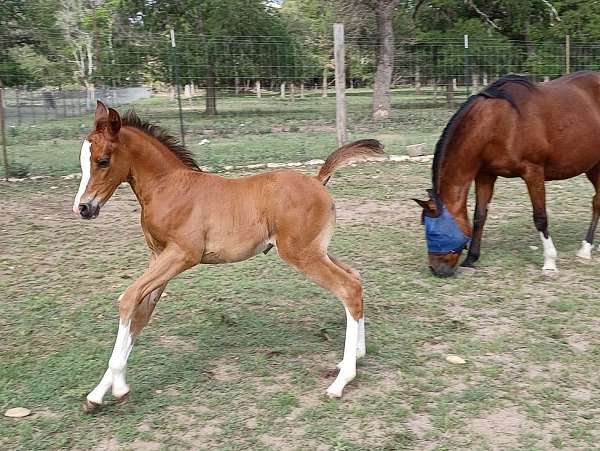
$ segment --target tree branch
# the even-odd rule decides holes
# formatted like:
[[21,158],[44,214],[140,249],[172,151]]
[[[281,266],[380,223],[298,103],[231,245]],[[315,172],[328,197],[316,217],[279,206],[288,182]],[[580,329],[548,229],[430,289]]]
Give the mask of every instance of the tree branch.
[[559,22],[561,21],[561,19],[555,7],[547,0],[541,0],[550,10],[551,11],[551,15]]
[[[487,24],[498,30],[502,29],[492,21],[489,16],[479,9],[475,4],[473,0],[466,0],[466,3],[470,6],[485,20]],[[546,0],[541,0],[544,1]]]

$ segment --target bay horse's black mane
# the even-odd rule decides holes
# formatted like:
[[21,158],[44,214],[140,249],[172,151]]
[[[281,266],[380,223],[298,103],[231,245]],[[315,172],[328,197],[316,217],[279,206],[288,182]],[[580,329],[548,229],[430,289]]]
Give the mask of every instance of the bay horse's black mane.
[[129,109],[121,118],[123,126],[128,126],[133,127],[160,141],[166,147],[183,163],[189,168],[197,171],[201,170],[198,164],[195,160],[190,150],[183,146],[176,137],[166,130],[161,127],[141,119],[133,109]]
[[438,183],[438,178],[446,148],[455,126],[476,100],[480,97],[495,99],[502,99],[508,101],[515,110],[519,111],[518,105],[512,94],[505,89],[508,87],[518,85],[526,88],[531,91],[535,90],[535,84],[525,76],[510,74],[502,77],[495,81],[480,92],[469,97],[459,108],[453,115],[444,129],[436,145],[432,168],[432,173],[433,193],[437,193]]

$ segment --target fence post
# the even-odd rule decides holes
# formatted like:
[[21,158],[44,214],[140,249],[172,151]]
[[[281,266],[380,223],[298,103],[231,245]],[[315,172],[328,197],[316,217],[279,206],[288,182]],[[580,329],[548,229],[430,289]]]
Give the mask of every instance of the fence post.
[[179,74],[179,70],[177,56],[175,37],[175,33],[173,28],[170,29],[171,45],[173,54],[174,66],[176,89],[177,95],[179,116],[180,128],[181,142],[184,147],[185,145],[185,138],[183,117],[181,99],[180,91]]
[[8,181],[9,175],[9,169],[7,151],[6,134],[5,129],[5,125],[4,106],[3,99],[4,87],[2,82],[0,79],[0,130],[2,138],[3,153],[3,157],[5,173],[5,180]]
[[466,96],[468,97],[470,93],[469,92],[469,55],[468,51],[469,47],[469,35],[465,33],[464,38],[464,84]]
[[566,74],[570,74],[570,58],[571,54],[570,50],[570,35],[566,35],[565,38],[565,70]]
[[347,138],[347,125],[345,89],[345,55],[344,32],[344,25],[341,23],[334,23],[334,49],[335,71],[336,105],[336,117],[337,139],[338,147],[344,146]]

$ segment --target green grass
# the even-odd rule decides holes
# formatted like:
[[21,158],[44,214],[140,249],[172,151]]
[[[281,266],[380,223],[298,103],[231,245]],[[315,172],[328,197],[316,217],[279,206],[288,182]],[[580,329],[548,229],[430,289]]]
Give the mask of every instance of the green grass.
[[[0,185],[0,293],[0,409],[25,405],[34,415],[20,420],[0,418],[0,449],[121,448],[312,449],[529,449],[595,449],[600,438],[597,368],[600,364],[598,254],[591,264],[580,263],[573,257],[588,224],[592,189],[584,178],[548,184],[551,232],[559,251],[559,274],[552,278],[541,276],[542,246],[533,227],[526,190],[519,180],[500,180],[488,220],[479,270],[440,280],[429,275],[418,208],[409,198],[422,196],[430,181],[428,164],[370,164],[340,171],[329,185],[337,201],[339,216],[332,252],[361,271],[365,284],[368,354],[359,364],[357,379],[349,385],[342,400],[327,400],[322,394],[333,378],[331,373],[343,350],[344,318],[341,303],[282,263],[274,251],[235,265],[196,267],[170,282],[153,319],[136,344],[127,371],[132,394],[128,405],[109,405],[94,415],[83,414],[81,405],[86,393],[96,385],[106,366],[118,326],[115,299],[143,271],[147,260],[133,194],[121,188],[96,221],[84,222],[71,217],[70,204],[78,181],[55,178]],[[444,360],[449,353],[461,355],[468,363],[455,367]]]

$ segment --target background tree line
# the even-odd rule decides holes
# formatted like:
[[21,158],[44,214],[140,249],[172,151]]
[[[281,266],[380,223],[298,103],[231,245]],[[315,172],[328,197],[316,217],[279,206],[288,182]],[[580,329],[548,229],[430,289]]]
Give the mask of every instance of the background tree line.
[[[456,40],[467,34],[471,37],[469,55],[474,85],[484,81],[488,72],[501,72],[515,58],[520,58],[522,68],[533,73],[559,74],[563,68],[555,53],[545,47],[562,43],[567,33],[574,40],[593,43],[600,39],[600,3],[578,0],[288,0],[281,2],[261,0],[164,0],[152,2],[143,0],[4,0],[0,5],[0,80],[5,86],[65,88],[84,85],[91,93],[96,86],[112,87],[161,82],[171,84],[174,77],[174,58],[178,58],[180,83],[206,89],[206,114],[217,114],[217,87],[228,87],[237,92],[251,89],[260,96],[260,89],[290,86],[303,90],[306,83],[321,90],[326,95],[332,68],[332,24],[343,21],[346,28],[349,82],[353,86],[373,86],[373,113],[376,118],[386,118],[390,109],[390,86],[409,76],[417,89],[422,82],[447,84],[452,82],[449,74],[463,74],[466,56],[456,48]],[[176,29],[177,56],[170,47],[169,28]],[[394,61],[402,61],[401,68],[394,68]],[[489,67],[492,52],[494,68]]]

